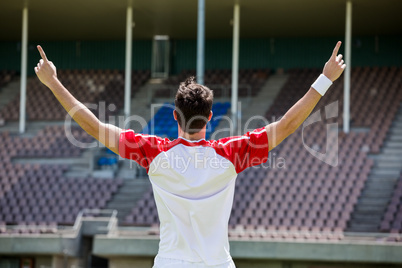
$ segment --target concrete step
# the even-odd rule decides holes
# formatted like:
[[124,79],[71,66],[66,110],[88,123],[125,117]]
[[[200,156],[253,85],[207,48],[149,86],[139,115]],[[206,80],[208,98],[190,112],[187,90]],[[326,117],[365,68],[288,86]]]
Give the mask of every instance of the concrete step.
[[379,155],[378,155],[374,158],[373,159],[377,160],[377,162],[385,161],[394,162],[399,162],[401,165],[402,167],[402,155],[398,156],[398,155],[389,154],[391,155],[385,154],[381,154]]
[[394,128],[394,127],[397,128],[402,128],[402,121],[397,119],[393,122],[393,123],[391,127]]
[[120,210],[121,209],[131,210],[135,205],[135,204],[134,200],[133,202],[110,202],[109,206],[111,206],[115,207],[115,208]]
[[[402,149],[402,142],[398,141],[393,141],[389,139],[386,139],[388,140],[384,143],[384,147],[386,148],[388,147]],[[397,138],[398,137],[393,136],[393,138]]]
[[366,182],[366,186],[363,192],[368,191],[374,190],[375,191],[392,191],[394,188],[397,178],[395,177],[390,179],[388,178],[381,178],[377,179],[369,180]]
[[139,194],[142,195],[142,191],[139,191],[135,193],[125,194],[119,193],[119,195],[115,197],[114,201],[120,202],[124,202],[130,200],[134,200]]
[[383,215],[383,212],[382,207],[378,206],[363,206],[355,209],[354,213],[352,215],[353,218],[355,214],[362,215],[375,215],[380,214],[378,215]]
[[388,140],[388,141],[397,143],[402,144],[402,135],[391,135]]
[[119,193],[120,194],[115,194],[113,199],[109,202],[112,204],[125,204],[132,201],[137,201],[135,200],[139,198],[137,197],[142,197],[143,195],[143,193],[138,194],[134,194],[128,197],[124,197]]
[[128,213],[130,213],[132,210],[134,206],[134,204],[130,204],[132,205],[129,207],[119,207],[119,208],[118,210],[121,215]]
[[[393,184],[397,179],[396,177],[388,178],[383,176],[379,176],[372,174],[371,173],[366,183],[366,188],[369,188],[369,186],[376,186],[381,188],[383,186],[389,187],[390,185],[394,185]],[[376,187],[375,189],[377,189]]]
[[132,201],[136,201],[138,198],[143,196],[143,193],[136,193],[138,194],[133,194],[130,196],[123,196],[120,194],[114,198],[111,202],[118,203],[126,203]]
[[366,223],[374,225],[374,224],[371,223],[375,221],[380,221],[382,217],[381,215],[375,214],[365,214],[355,213],[352,218],[355,222],[356,223]]
[[398,128],[393,128],[391,127],[389,134],[392,135],[402,135],[402,127]]
[[352,223],[348,229],[349,232],[378,232],[378,224],[372,223]]
[[358,202],[358,206],[361,206],[363,209],[368,208],[378,209],[379,210],[383,210],[384,208],[383,206],[385,205],[389,202],[389,198],[380,198],[382,199],[376,198],[370,198],[363,196]]
[[402,160],[397,158],[396,159],[383,161],[377,161],[374,165],[374,167],[382,168],[386,169],[390,168],[391,169],[400,169],[402,166]]
[[64,172],[64,176],[71,178],[77,178],[86,177],[91,175],[91,172],[88,170],[84,170],[84,169],[82,170],[73,170],[67,171],[65,174]]
[[[372,174],[374,173],[372,172],[369,174],[368,181],[366,183],[373,181],[374,182],[387,182],[392,183],[390,182],[395,182],[395,179],[397,178],[390,178],[379,175]],[[374,169],[372,169],[372,171],[376,170]],[[397,176],[398,178],[400,177],[398,176]]]
[[378,188],[382,189],[383,187],[387,188],[388,187],[393,186],[397,179],[397,177],[392,177],[390,178],[382,176],[379,176],[372,174],[371,173],[368,179],[365,184],[366,185],[365,189],[370,189],[371,186],[375,186],[376,187],[372,189],[378,189]]
[[385,178],[395,178],[399,177],[400,173],[400,169],[374,169],[371,174],[374,176],[377,176]]
[[136,175],[136,172],[132,170],[120,169],[119,170],[117,176],[118,177],[124,179],[135,179]]
[[122,208],[134,207],[138,198],[138,196],[136,199],[124,200],[116,200],[114,199],[108,203],[108,206],[115,206],[119,208],[121,207]]
[[135,194],[142,193],[143,189],[146,188],[150,188],[150,183],[146,183],[148,184],[143,184],[135,186],[128,186],[122,187],[120,191],[119,190],[119,194],[121,194],[121,196],[129,196]]
[[372,190],[366,191],[362,193],[363,195],[364,193],[365,197],[372,199],[379,199],[383,198],[388,199],[389,197],[389,190],[384,190],[380,189],[382,190]]
[[363,189],[362,193],[369,193],[373,191],[378,192],[386,192],[393,191],[394,187],[394,180],[386,182],[382,181],[369,181],[366,183],[366,187]]
[[123,190],[122,188],[122,193],[132,191],[130,190],[135,190],[139,188],[145,187],[149,187],[150,186],[150,182],[148,178],[149,177],[143,177],[145,178],[130,180],[126,180],[129,181],[133,181],[131,182],[126,182],[125,185],[126,186]]
[[382,152],[383,154],[388,155],[394,155],[401,156],[402,154],[402,148],[386,147],[382,150]]
[[380,185],[376,185],[372,184],[374,185],[369,185],[362,191],[362,195],[365,194],[363,195],[367,194],[368,196],[368,198],[372,198],[372,196],[385,196],[386,194],[390,194],[390,192],[393,192],[394,188],[392,184],[392,186],[388,186],[388,184]]

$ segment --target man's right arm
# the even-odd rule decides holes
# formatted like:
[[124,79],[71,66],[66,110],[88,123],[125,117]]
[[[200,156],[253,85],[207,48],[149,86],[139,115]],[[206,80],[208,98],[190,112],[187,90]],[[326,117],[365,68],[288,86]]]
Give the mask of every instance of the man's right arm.
[[42,48],[39,46],[37,47],[42,58],[35,69],[35,72],[41,82],[49,88],[64,108],[75,121],[88,133],[112,151],[119,155],[119,140],[121,129],[112,125],[103,123],[84,105],[72,96],[72,95],[62,84],[58,79],[56,69],[52,62],[48,60]]
[[[311,87],[307,93],[295,104],[293,105],[279,121],[270,124],[266,126],[266,130],[268,137],[269,147],[269,151],[276,147],[278,145],[287,137],[295,131],[303,123],[313,110],[322,96],[319,92],[319,89]],[[341,44],[340,40],[336,45],[330,58],[325,65],[322,74],[324,76],[319,78],[328,86],[340,76],[346,67],[342,58],[342,55],[337,55]],[[314,87],[318,87],[318,85]]]

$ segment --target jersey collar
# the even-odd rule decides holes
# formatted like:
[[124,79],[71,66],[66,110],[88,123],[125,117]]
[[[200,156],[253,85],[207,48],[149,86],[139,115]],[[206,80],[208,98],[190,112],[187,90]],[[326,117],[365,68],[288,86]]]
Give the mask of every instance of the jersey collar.
[[177,138],[182,139],[188,142],[193,143],[197,143],[203,141],[205,141],[205,138],[197,140],[189,140],[183,137],[180,136]]

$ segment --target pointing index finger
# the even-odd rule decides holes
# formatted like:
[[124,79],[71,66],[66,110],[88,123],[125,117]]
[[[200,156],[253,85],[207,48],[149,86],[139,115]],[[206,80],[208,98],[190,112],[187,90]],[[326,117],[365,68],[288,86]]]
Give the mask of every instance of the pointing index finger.
[[42,58],[46,63],[48,60],[44,51],[40,45],[38,45],[37,48]]
[[342,43],[341,41],[338,41],[334,49],[332,54],[332,58],[333,58],[335,59],[338,53],[340,47]]

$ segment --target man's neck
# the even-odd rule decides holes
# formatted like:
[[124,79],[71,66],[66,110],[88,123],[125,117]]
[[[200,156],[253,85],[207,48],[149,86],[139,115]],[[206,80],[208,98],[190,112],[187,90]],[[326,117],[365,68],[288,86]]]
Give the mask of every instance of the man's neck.
[[187,133],[179,130],[179,137],[181,137],[185,139],[194,141],[199,140],[205,139],[205,129],[204,129],[199,132],[192,134]]

